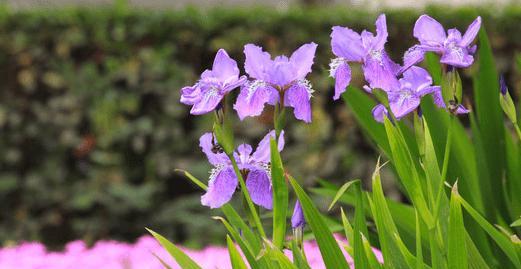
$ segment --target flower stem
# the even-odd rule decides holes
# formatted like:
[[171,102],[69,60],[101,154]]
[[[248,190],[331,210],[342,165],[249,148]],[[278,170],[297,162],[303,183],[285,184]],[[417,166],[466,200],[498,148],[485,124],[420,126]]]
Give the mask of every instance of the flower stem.
[[250,211],[255,225],[261,236],[261,237],[266,238],[266,234],[264,230],[257,211],[251,199],[251,197],[248,192],[246,185],[233,154],[228,155],[230,159],[236,175],[239,181],[240,186],[248,207]]
[[516,123],[513,124],[517,134],[520,140],[521,140],[521,130],[518,124]]

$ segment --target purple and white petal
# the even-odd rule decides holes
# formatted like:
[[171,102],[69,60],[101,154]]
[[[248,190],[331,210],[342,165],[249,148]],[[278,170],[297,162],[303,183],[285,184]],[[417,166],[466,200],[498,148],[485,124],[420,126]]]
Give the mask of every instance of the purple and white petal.
[[313,43],[304,44],[294,52],[291,56],[289,60],[293,67],[296,71],[296,79],[304,79],[307,74],[311,72],[311,68],[313,64],[313,60],[315,56],[315,52],[318,44]]
[[194,103],[190,112],[193,115],[200,115],[208,113],[214,110],[218,106],[221,101],[223,97],[218,88],[213,84],[207,84],[202,81],[199,82],[200,94],[201,96],[199,101]]
[[311,104],[310,100],[313,92],[311,85],[308,80],[300,80],[292,85],[285,93],[284,100],[284,106],[294,107],[294,114],[297,119],[302,120],[307,123],[311,123]]
[[441,87],[439,86],[430,86],[423,88],[421,91],[417,92],[417,95],[421,97],[422,97],[429,94],[434,94],[438,92],[441,92]]
[[229,83],[224,84],[222,90],[221,88],[221,93],[224,94],[226,94],[238,87],[242,86],[243,85],[247,82],[247,77],[245,76],[241,76],[239,79],[235,80],[234,80]]
[[412,66],[417,64],[418,63],[423,61],[425,56],[425,50],[423,50],[420,46],[416,45],[407,50],[403,58],[404,66],[400,69],[399,73],[402,73],[408,69]]
[[197,84],[196,85],[183,87],[181,90],[181,97],[180,102],[187,105],[192,105],[200,101],[201,97],[201,91]]
[[306,223],[303,210],[302,209],[300,202],[297,200],[295,204],[294,210],[293,213],[291,220],[292,228],[294,229],[299,227],[303,227],[305,224]]
[[[270,146],[270,142],[271,138],[275,138],[275,132],[276,131],[272,130],[260,141],[257,147],[255,152],[253,153],[252,158],[255,162],[262,163],[269,163],[270,161],[271,153]],[[283,150],[285,142],[284,137],[284,132],[285,131],[281,130],[277,144],[279,152]]]
[[252,78],[260,80],[267,80],[266,73],[271,67],[272,62],[271,61],[271,57],[269,53],[263,51],[261,47],[252,44],[248,44],[244,46],[245,61],[245,65],[244,63],[245,70]]
[[287,57],[282,55],[283,56],[277,56],[273,61],[272,66],[267,72],[267,78],[266,82],[276,85],[282,88],[289,84],[293,81],[297,79],[297,72],[296,68],[292,65]]
[[233,108],[237,111],[238,115],[241,120],[248,116],[257,116],[261,114],[263,110],[266,103],[278,96],[278,92],[264,81],[257,80],[250,83],[243,85],[241,89],[240,93]]
[[477,35],[480,29],[481,25],[481,18],[479,15],[468,28],[464,34],[459,44],[461,46],[466,47],[470,45],[473,41]]
[[415,95],[415,93],[411,90],[405,89],[395,92],[388,92],[389,102],[389,106],[394,116],[399,119],[405,116],[416,109],[420,104],[420,97]]
[[337,56],[345,59],[348,61],[352,61],[361,62],[366,52],[362,44],[361,36],[357,33],[350,29],[345,27],[335,26],[332,28],[331,39],[331,44],[333,53]]
[[473,56],[469,54],[466,48],[461,47],[457,46],[459,47],[452,47],[446,50],[443,54],[440,60],[441,63],[453,66],[459,68],[464,68],[468,67],[472,64],[474,60]]
[[466,114],[470,113],[470,110],[469,110],[463,106],[464,105],[459,104],[456,109],[455,112],[455,114]]
[[446,35],[445,31],[443,27],[439,22],[427,15],[423,15],[418,18],[415,24],[413,32],[414,37],[416,37],[422,44],[432,46],[441,46],[446,39]]
[[258,205],[263,207],[266,209],[271,210],[273,206],[273,198],[271,182],[266,170],[260,169],[251,169],[248,174],[246,182],[246,186],[253,202]]
[[391,91],[399,87],[399,83],[396,75],[399,69],[399,65],[398,65],[391,60],[384,51],[380,52],[374,51],[366,58],[362,67],[364,74],[365,79],[369,82],[369,86],[372,88],[379,88],[385,91]]
[[372,114],[375,121],[382,123],[384,122],[385,117],[388,117],[388,112],[386,108],[383,104],[377,104],[372,110]]
[[212,133],[205,133],[200,137],[199,141],[199,145],[207,157],[208,160],[212,165],[217,166],[227,164],[231,163],[230,162],[228,157],[224,152],[218,153],[220,152],[214,152],[215,150],[214,149],[217,143],[217,139],[215,137]]
[[217,168],[213,170],[211,174],[207,191],[201,198],[201,204],[212,208],[218,208],[230,201],[238,185],[238,181],[232,167],[230,166],[226,166],[221,169]]
[[433,98],[434,102],[435,105],[440,108],[446,108],[446,105],[443,98],[441,90],[441,86],[438,90],[432,93]]
[[339,99],[341,94],[346,91],[346,89],[350,82],[351,78],[351,70],[349,66],[343,59],[339,58],[336,58],[342,60],[337,64],[333,64],[336,59],[330,64],[331,68],[331,71],[335,80],[335,90],[333,98],[334,100],[338,100]]
[[238,67],[236,61],[229,57],[227,53],[224,49],[219,49],[216,55],[213,63],[212,72],[215,77],[224,82],[236,80],[240,72]]

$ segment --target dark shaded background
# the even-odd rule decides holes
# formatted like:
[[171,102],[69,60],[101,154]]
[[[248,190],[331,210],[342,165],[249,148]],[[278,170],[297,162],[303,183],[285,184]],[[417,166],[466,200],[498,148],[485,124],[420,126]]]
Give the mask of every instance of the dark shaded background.
[[[214,8],[203,12],[190,8],[178,11],[138,10],[121,6],[92,9],[26,10],[12,12],[0,7],[0,242],[5,244],[13,240],[40,240],[52,247],[59,247],[65,242],[80,238],[92,242],[103,237],[130,241],[144,233],[144,227],[151,227],[168,237],[192,247],[222,241],[223,228],[208,216],[219,213],[200,206],[200,191],[173,169],[186,169],[205,181],[210,167],[197,147],[199,135],[210,129],[212,116],[193,117],[188,114],[189,108],[179,103],[179,88],[195,82],[202,71],[210,66],[217,48],[225,48],[242,69],[243,45],[250,42],[261,45],[273,54],[289,54],[301,44],[313,41],[319,44],[311,81],[315,90],[313,123],[309,125],[291,119],[286,130],[288,145],[282,154],[287,168],[309,187],[322,178],[339,184],[350,178],[367,178],[372,171],[377,154],[358,128],[343,102],[332,102],[333,81],[328,75],[330,30],[333,25],[343,25],[359,30],[366,28],[372,31],[377,14],[360,10],[329,8],[297,8],[275,13],[271,8],[225,9]],[[464,30],[478,14],[482,16],[496,54],[499,70],[505,73],[512,88],[518,89],[517,54],[521,49],[521,7],[512,6],[499,13],[489,9],[449,9],[431,6],[426,12],[446,25]],[[413,44],[412,27],[421,11],[388,11],[387,15],[389,34],[388,50],[394,60],[399,61],[404,51]],[[255,144],[272,124],[268,109],[265,115],[236,124],[237,137]],[[354,85],[362,86],[360,71],[356,69]]]

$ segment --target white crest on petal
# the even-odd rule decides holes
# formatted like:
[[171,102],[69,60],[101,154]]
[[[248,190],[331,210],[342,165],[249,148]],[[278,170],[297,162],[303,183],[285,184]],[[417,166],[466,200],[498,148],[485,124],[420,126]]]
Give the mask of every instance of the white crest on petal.
[[332,59],[329,65],[330,69],[329,71],[330,75],[330,77],[334,77],[336,72],[338,68],[341,64],[347,64],[347,60],[346,59],[342,57],[337,57],[339,58]]
[[260,80],[256,80],[252,82],[247,86],[248,93],[246,99],[249,102],[253,96],[253,95],[258,88],[260,87],[264,87],[268,85],[265,81]]
[[308,96],[310,99],[313,95],[314,91],[310,82],[311,81],[309,81],[305,79],[301,79],[296,82],[300,87],[304,87],[307,91],[308,92]]

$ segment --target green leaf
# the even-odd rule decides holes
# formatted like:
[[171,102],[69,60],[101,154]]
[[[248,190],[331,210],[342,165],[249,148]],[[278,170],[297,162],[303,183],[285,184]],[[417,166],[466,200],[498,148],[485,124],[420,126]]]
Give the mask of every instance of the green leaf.
[[233,269],[246,269],[248,268],[244,262],[241,255],[240,254],[236,248],[234,243],[232,239],[231,239],[229,235],[226,236],[228,250],[230,257],[231,264]]
[[292,241],[291,242],[291,248],[293,255],[294,264],[295,264],[297,268],[302,269],[311,269],[304,255],[303,250],[300,249],[297,245],[296,241],[294,240]]
[[288,204],[288,187],[285,180],[284,171],[276,140],[272,138],[270,141],[271,157],[271,174],[272,178],[273,200],[273,243],[277,248],[282,249],[282,248],[286,233],[286,228]]
[[180,169],[175,169],[175,171],[183,173],[183,174],[195,184],[201,188],[201,189],[206,190],[207,190],[208,186],[194,176],[187,171]]
[[469,214],[496,243],[506,255],[515,267],[516,268],[521,268],[521,258],[519,252],[519,248],[514,245],[508,238],[499,231],[475,210],[468,202],[464,200],[461,196],[457,195],[457,198],[461,204]]
[[355,222],[353,232],[353,237],[354,259],[355,267],[360,268],[369,268],[369,263],[364,247],[362,237],[366,237],[368,233],[365,220],[364,204],[362,198],[362,194],[360,180],[354,181],[355,185],[355,195],[356,199],[355,206]]
[[342,185],[337,192],[335,196],[330,204],[328,208],[328,211],[330,211],[343,194],[347,191],[352,184],[356,182],[357,182],[361,181],[357,179],[355,180],[349,181]]
[[[276,261],[279,265],[279,267],[275,267],[275,268],[288,269],[298,269],[281,250],[274,246],[271,242],[266,239],[264,243],[266,247],[266,251],[265,255],[266,255],[272,260]],[[270,268],[274,268],[273,266]]]
[[166,269],[172,269],[170,265],[169,265],[162,259],[157,255],[157,254],[153,253],[152,254]]
[[326,268],[331,269],[336,269],[349,268],[349,266],[337,243],[323,218],[309,197],[299,185],[293,177],[288,176],[290,182],[301,204],[306,221],[309,225],[315,237],[325,264]]
[[233,153],[234,149],[234,145],[233,128],[229,120],[225,120],[223,124],[219,124],[216,119],[216,122],[214,123],[213,130],[219,144],[224,150],[228,155]]
[[515,221],[511,224],[510,223],[510,227],[521,227],[521,216],[519,219]]
[[152,234],[155,239],[160,243],[163,248],[167,250],[170,255],[174,258],[181,268],[185,269],[200,269],[201,267],[196,264],[192,259],[181,250],[172,243],[165,238],[159,234],[147,228],[146,228],[148,232]]
[[448,229],[448,263],[449,269],[467,269],[468,267],[466,243],[465,235],[466,231],[464,226],[460,203],[456,197],[457,193],[457,181],[453,187],[450,202],[449,231]]

